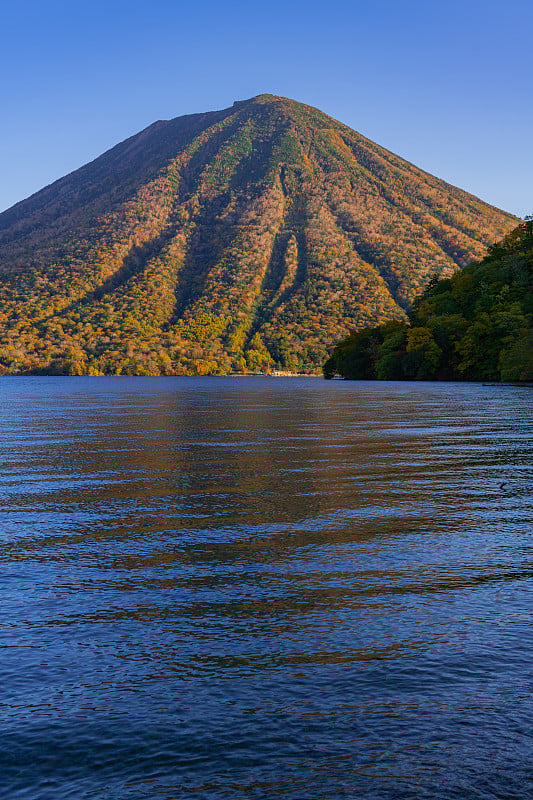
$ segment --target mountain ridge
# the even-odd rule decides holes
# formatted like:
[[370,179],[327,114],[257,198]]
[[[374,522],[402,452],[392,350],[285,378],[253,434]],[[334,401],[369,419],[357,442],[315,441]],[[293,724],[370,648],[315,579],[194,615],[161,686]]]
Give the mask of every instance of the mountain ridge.
[[434,275],[445,276],[484,254],[487,246],[513,228],[516,218],[431,175],[312,107],[264,93],[225,109],[158,121],[0,214],[0,364],[4,371],[64,371],[77,373],[197,374],[277,368],[313,371],[319,368],[330,345],[351,329],[404,316],[413,300]]

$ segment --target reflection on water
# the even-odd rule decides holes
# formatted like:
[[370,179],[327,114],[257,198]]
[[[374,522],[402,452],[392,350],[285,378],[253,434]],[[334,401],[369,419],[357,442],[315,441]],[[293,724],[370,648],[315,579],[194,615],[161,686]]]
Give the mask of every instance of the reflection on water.
[[22,800],[161,798],[321,800],[343,798],[524,798],[533,795],[531,752],[532,633],[530,625],[533,567],[531,464],[533,427],[530,388],[494,386],[325,382],[313,379],[205,379],[5,378],[0,382],[0,558],[2,570],[1,714],[3,738],[0,766],[5,796]]

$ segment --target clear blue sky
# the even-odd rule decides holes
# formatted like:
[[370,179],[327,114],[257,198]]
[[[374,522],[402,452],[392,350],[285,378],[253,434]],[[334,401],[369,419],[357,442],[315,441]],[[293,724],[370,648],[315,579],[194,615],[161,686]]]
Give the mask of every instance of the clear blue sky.
[[0,147],[1,168],[0,211],[80,166],[157,119],[227,107],[235,101],[266,92],[286,96],[317,107],[421,167],[518,216],[533,212],[533,103],[531,99],[533,4],[530,0],[425,2],[421,0],[306,0],[271,0],[264,5],[242,1],[188,0],[5,0],[0,25],[1,100]]

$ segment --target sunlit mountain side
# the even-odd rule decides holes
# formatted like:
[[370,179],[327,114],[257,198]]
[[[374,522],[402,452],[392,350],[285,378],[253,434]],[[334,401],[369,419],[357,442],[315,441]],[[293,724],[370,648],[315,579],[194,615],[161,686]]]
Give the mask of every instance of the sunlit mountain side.
[[450,277],[516,226],[516,218],[421,170],[315,109],[281,97],[262,95],[220,111],[160,121],[0,215],[0,370],[5,373],[46,372],[72,374],[216,374],[278,370],[318,372],[332,344],[350,331],[392,320],[404,321],[412,303],[434,277]]

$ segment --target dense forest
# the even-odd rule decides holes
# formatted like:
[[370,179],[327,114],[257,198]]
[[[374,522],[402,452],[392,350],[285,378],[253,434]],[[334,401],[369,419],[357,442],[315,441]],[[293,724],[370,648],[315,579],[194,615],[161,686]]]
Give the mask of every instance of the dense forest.
[[332,343],[356,328],[375,326],[389,319],[404,320],[414,298],[426,287],[432,275],[450,276],[517,225],[515,218],[421,170],[317,110],[284,98],[262,95],[220,111],[160,121],[0,215],[0,373],[117,374],[218,374],[272,370],[318,372]]
[[351,379],[510,381],[533,381],[533,217],[529,217],[501,241],[489,248],[488,253],[481,261],[472,263],[449,278],[431,281],[428,289],[415,300],[408,322],[394,321],[352,332],[336,345],[331,356],[323,366],[326,379],[337,375]]

